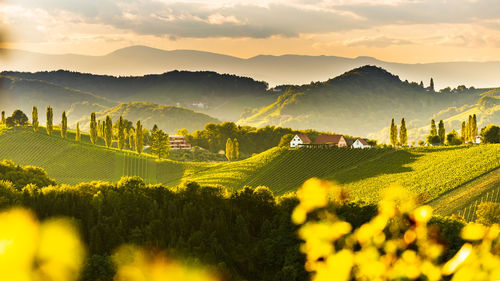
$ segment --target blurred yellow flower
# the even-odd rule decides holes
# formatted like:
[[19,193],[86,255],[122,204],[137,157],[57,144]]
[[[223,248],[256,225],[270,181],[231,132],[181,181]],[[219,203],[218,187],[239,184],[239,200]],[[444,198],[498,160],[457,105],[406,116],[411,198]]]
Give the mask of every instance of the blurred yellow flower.
[[463,228],[461,232],[461,237],[465,240],[474,241],[483,239],[485,236],[487,229],[484,225],[477,223],[470,223]]

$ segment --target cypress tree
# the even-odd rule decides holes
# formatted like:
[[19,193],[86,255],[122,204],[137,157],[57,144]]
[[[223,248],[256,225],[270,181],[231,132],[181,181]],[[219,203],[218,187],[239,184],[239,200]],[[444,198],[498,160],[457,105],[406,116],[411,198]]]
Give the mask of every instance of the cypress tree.
[[97,142],[98,138],[98,131],[95,112],[93,112],[91,113],[90,130],[90,139],[93,145],[94,143],[94,146]]
[[112,143],[112,136],[113,132],[112,127],[112,121],[110,115],[106,116],[105,127],[104,135],[105,143],[108,148],[111,147]]
[[227,161],[232,161],[233,157],[233,140],[232,142],[231,138],[228,138],[226,142],[226,152],[225,150],[226,158],[229,160]]
[[468,141],[472,141],[473,129],[473,118],[470,114],[468,120],[468,122],[467,131],[468,129],[468,135],[467,137]]
[[422,80],[420,83],[420,87],[423,88],[424,88],[424,85]]
[[461,134],[462,142],[466,142],[467,131],[466,130],[466,123],[464,120],[461,125]]
[[438,127],[438,134],[441,141],[441,143],[443,143],[444,145],[445,139],[445,129],[443,120],[440,120]]
[[46,130],[48,135],[52,135],[51,134],[53,130],[53,109],[49,106],[47,107],[46,116],[47,117],[46,124]]
[[471,125],[472,129],[472,141],[475,141],[475,139],[477,136],[478,135],[477,120],[476,114],[474,114],[472,118],[472,127]]
[[66,138],[67,134],[67,119],[65,111],[64,110],[62,114],[61,125],[61,136],[62,138]]
[[2,111],[1,114],[1,124],[3,125],[7,124],[6,123],[5,111]]
[[429,87],[432,92],[434,92],[435,91],[433,78],[431,78],[430,81],[430,86]]
[[124,125],[124,121],[122,116],[120,116],[117,126],[118,130],[118,147],[121,151],[122,150],[125,144],[125,136]]
[[98,120],[97,125],[97,133],[98,137],[103,137],[102,133],[103,131],[102,132],[102,127],[101,120]]
[[435,121],[433,118],[431,121],[431,125],[430,134],[431,136],[435,136],[437,135],[437,131]]
[[38,119],[38,114],[37,107],[35,106],[33,106],[32,115],[32,123],[33,129],[35,132],[38,131],[39,122]]
[[135,137],[135,148],[138,154],[141,154],[143,150],[143,135],[142,126],[140,120],[138,120],[136,124]]
[[395,125],[394,118],[391,120],[390,133],[390,141],[393,146],[396,146],[397,144],[397,138],[398,140],[397,131],[397,126]]
[[79,126],[79,123],[77,122],[76,126],[75,141],[80,141],[81,139],[81,134]]
[[233,144],[233,149],[232,154],[233,160],[238,160],[239,158],[239,143],[237,139],[235,138],[234,137]]
[[135,133],[133,128],[130,128],[128,135],[129,145],[129,149],[132,150],[133,150],[134,144],[134,135]]
[[400,141],[400,145],[405,146],[406,146],[408,142],[407,135],[407,131],[404,118],[402,118],[401,123],[400,131],[399,135]]

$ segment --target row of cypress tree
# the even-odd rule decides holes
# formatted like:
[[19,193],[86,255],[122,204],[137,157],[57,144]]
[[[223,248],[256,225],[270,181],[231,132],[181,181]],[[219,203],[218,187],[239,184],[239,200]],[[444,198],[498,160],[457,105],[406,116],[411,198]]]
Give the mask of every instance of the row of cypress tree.
[[390,141],[393,146],[398,146],[396,145],[405,146],[408,144],[407,130],[404,118],[401,119],[401,123],[399,132],[399,136],[398,134],[398,130],[397,125],[395,125],[394,117],[391,121],[390,132]]

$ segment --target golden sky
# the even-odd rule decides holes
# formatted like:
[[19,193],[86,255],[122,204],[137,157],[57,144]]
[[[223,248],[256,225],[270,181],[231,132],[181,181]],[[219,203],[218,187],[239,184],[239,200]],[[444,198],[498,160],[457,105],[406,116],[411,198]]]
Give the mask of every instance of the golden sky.
[[500,0],[367,0],[363,1],[331,0],[304,0],[282,1],[277,0],[231,1],[216,1],[118,0],[4,0],[0,5],[0,13],[2,24],[7,33],[5,47],[52,54],[70,53],[94,55],[104,55],[117,49],[133,45],[144,45],[167,50],[180,49],[190,49],[220,53],[246,58],[262,54],[279,55],[285,54],[326,55],[347,57],[370,56],[387,61],[410,63],[422,63],[442,61],[500,61]]

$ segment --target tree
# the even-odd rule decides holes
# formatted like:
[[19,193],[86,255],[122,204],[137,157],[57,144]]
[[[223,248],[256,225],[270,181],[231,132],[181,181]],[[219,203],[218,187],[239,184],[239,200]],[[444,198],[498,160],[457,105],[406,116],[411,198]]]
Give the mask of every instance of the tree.
[[112,126],[112,121],[110,116],[108,114],[106,117],[105,123],[104,127],[105,125],[104,135],[105,143],[108,148],[111,147],[112,143],[112,137],[113,133]]
[[422,140],[418,140],[418,145],[420,146],[424,146],[425,142]]
[[428,135],[426,139],[427,143],[434,145],[436,145],[442,142],[441,141],[441,140],[439,136],[437,135]]
[[28,124],[28,118],[25,114],[25,113],[20,110],[15,110],[12,114],[11,116],[6,119],[6,125],[10,127],[15,126],[24,126]]
[[152,135],[152,144],[151,149],[153,154],[158,156],[159,160],[160,159],[164,156],[168,156],[168,153],[170,149],[170,144],[168,138],[168,134],[159,129],[157,129]]
[[404,118],[402,118],[401,123],[400,131],[399,133],[400,145],[405,146],[407,145],[408,141],[407,135],[407,131]]
[[282,136],[278,145],[280,147],[289,147],[290,145],[291,140],[293,139],[295,135],[293,134],[286,134]]
[[438,127],[438,134],[440,139],[440,143],[443,143],[444,145],[445,140],[445,136],[446,136],[445,132],[445,128],[443,120],[440,120]]
[[151,132],[152,134],[158,130],[159,129],[157,125],[155,123],[154,126],[152,128]]
[[422,82],[421,80],[419,86],[422,88],[424,88],[423,80]]
[[125,144],[125,140],[124,121],[122,116],[120,116],[117,126],[118,130],[118,147],[121,151],[122,150]]
[[37,107],[35,106],[33,106],[32,115],[32,125],[33,129],[35,132],[38,131],[39,122],[38,119],[38,114]]
[[472,118],[472,123],[471,128],[472,134],[471,138],[474,142],[475,140],[475,139],[478,135],[477,121],[476,114],[474,114]]
[[225,149],[226,158],[229,160],[227,161],[232,161],[233,159],[233,140],[232,142],[231,138],[228,138],[226,142],[226,151]]
[[429,88],[433,93],[435,91],[433,78],[430,79],[430,84]]
[[431,124],[430,135],[433,136],[437,135],[437,131],[435,121],[433,118],[431,121]]
[[143,133],[142,126],[140,120],[136,122],[135,139],[135,148],[138,154],[141,154],[143,150],[143,141],[144,141],[143,137]]
[[238,160],[239,158],[239,143],[237,139],[235,137],[233,141],[232,158],[234,160]]
[[467,140],[468,142],[472,141],[473,135],[472,137],[473,133],[473,118],[470,114],[469,116],[467,126],[467,132],[468,132],[467,136]]
[[395,126],[394,117],[391,121],[390,134],[390,141],[393,146],[396,146],[398,142],[398,132],[396,124]]
[[135,133],[133,128],[130,128],[128,135],[129,143],[128,142],[129,146],[129,149],[132,150],[133,150],[134,144],[134,137]]
[[90,127],[90,139],[92,143],[92,144],[96,144],[98,139],[98,125],[96,121],[96,116],[95,112],[92,112],[91,114]]
[[461,136],[462,142],[465,142],[466,141],[467,133],[466,127],[466,123],[464,120],[461,125]]
[[446,140],[448,145],[460,145],[462,142],[458,134],[455,130],[452,130],[451,132],[446,135]]
[[179,129],[176,134],[179,135],[183,136],[187,136],[189,135],[189,131],[185,128],[181,128],[183,129]]
[[62,138],[66,138],[67,134],[67,119],[65,111],[64,110],[62,114],[61,125],[61,134]]
[[52,135],[51,134],[53,130],[53,109],[49,106],[48,105],[46,112],[46,130],[48,135]]
[[1,124],[3,125],[7,124],[6,123],[5,111],[2,111],[1,114]]
[[75,141],[80,141],[81,139],[81,134],[79,126],[79,123],[77,122],[76,126]]
[[489,125],[481,129],[481,137],[483,142],[486,143],[500,143],[500,127],[492,124]]

